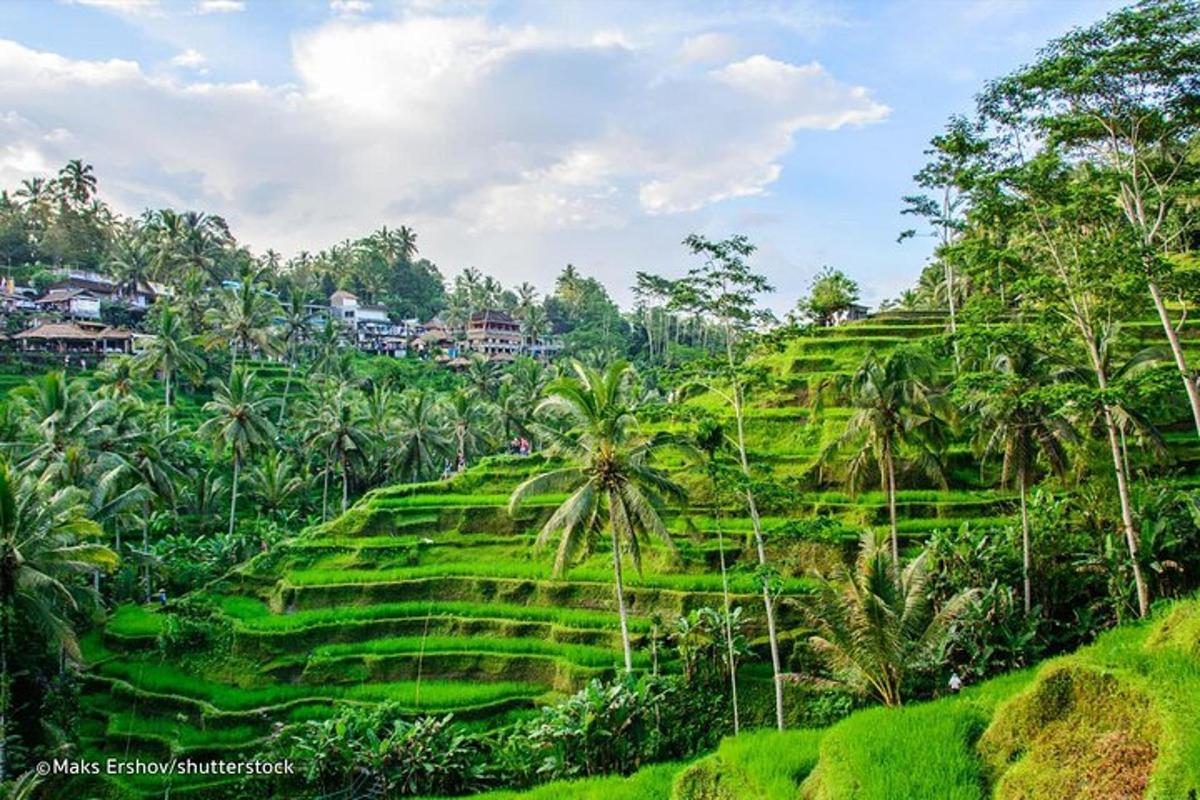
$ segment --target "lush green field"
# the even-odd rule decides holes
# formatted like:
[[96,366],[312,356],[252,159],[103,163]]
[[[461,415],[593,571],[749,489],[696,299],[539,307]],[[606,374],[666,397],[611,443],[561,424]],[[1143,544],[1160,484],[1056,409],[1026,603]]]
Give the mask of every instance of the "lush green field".
[[[387,487],[367,493],[347,514],[307,530],[256,558],[195,597],[225,638],[214,656],[179,660],[160,657],[155,641],[172,633],[159,609],[122,606],[85,648],[95,680],[84,697],[88,751],[107,754],[114,740],[122,741],[122,758],[155,751],[252,753],[275,726],[327,718],[336,704],[396,702],[409,712],[449,712],[481,729],[499,727],[599,675],[614,674],[621,660],[609,554],[601,541],[563,576],[553,575],[554,551],[533,546],[537,530],[564,495],[542,495],[514,516],[506,508],[513,487],[546,465],[538,458],[493,457],[452,480]],[[858,713],[827,730],[747,734],[692,765],[653,766],[632,776],[546,786],[522,797],[770,798],[795,796],[799,786],[812,798],[976,798],[985,784],[1044,787],[1037,747],[1022,745],[1016,762],[981,755],[980,742],[1001,742],[1002,723],[1026,686],[1041,682],[1027,671],[931,704]],[[756,396],[746,421],[752,461],[761,475],[788,489],[768,505],[762,520],[773,562],[782,564],[780,617],[786,661],[792,640],[805,635],[795,612],[813,586],[813,572],[840,562],[864,528],[887,526],[886,497],[874,486],[846,492],[835,463],[817,480],[812,469],[819,451],[839,434],[851,410],[834,404],[815,416],[808,394],[820,379],[852,369],[869,349],[886,350],[943,331],[940,316],[900,314],[800,337],[758,359],[776,374],[777,388]],[[692,506],[662,510],[677,546],[673,552],[649,541],[642,550],[643,572],[625,572],[636,670],[649,669],[651,633],[687,611],[720,602],[718,530],[736,603],[744,608],[757,658],[743,667],[747,706],[767,709],[770,689],[749,519],[741,507],[716,505],[696,468],[682,458],[670,465],[692,494]],[[934,531],[1011,526],[1017,506],[1012,492],[997,489],[994,465],[981,469],[969,447],[959,442],[950,451],[947,489],[908,475],[897,493],[898,532],[912,548]],[[1188,764],[1200,762],[1192,743],[1161,753],[1154,781],[1173,788],[1186,784]],[[1200,455],[1192,437],[1169,433],[1166,441],[1178,466]],[[691,408],[729,419],[720,398],[703,394],[689,401]],[[118,790],[136,796],[158,795],[159,786],[140,778],[121,783]],[[1075,661],[1091,664],[1114,640],[1106,638]],[[685,432],[681,422],[649,423],[651,430]],[[1186,719],[1165,714],[1160,725],[1188,726]],[[1178,703],[1189,702],[1184,678],[1177,678]],[[810,535],[802,524],[816,517],[827,519]],[[662,669],[679,668],[664,654]],[[1178,480],[1195,481],[1186,467]]]

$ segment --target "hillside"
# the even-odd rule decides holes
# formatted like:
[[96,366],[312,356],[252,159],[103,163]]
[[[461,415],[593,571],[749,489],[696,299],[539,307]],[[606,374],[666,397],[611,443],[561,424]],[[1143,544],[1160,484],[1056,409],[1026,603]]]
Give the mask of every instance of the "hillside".
[[[493,456],[449,481],[388,487],[370,492],[339,518],[301,532],[206,589],[166,608],[125,606],[82,642],[89,667],[83,696],[82,749],[86,758],[231,757],[251,754],[281,728],[333,717],[339,704],[399,703],[412,717],[448,713],[479,731],[505,726],[619,669],[621,649],[611,581],[611,558],[602,545],[563,579],[552,578],[553,552],[535,552],[532,539],[560,496],[538,496],[513,518],[505,506],[513,487],[546,464],[535,457]],[[1151,708],[1160,701],[1132,673],[1170,659],[1187,667],[1175,680],[1187,681],[1195,655],[1162,624],[1116,632],[1088,650],[1028,675],[1001,679],[954,698],[897,712],[865,711],[822,733],[758,734],[766,746],[788,754],[762,763],[756,737],[728,743],[675,784],[682,797],[741,797],[745,792],[712,794],[715,786],[767,780],[754,771],[786,769],[780,797],[805,773],[808,797],[848,797],[847,782],[861,781],[899,751],[947,769],[921,772],[930,780],[961,782],[963,797],[976,797],[982,776],[992,775],[1007,797],[1022,797],[1020,786],[1046,786],[1058,743],[1033,741],[1021,721],[1033,713],[1075,728],[1071,702],[1047,710],[1046,692],[1082,697],[1114,685]],[[757,393],[748,417],[748,438],[755,469],[783,490],[764,518],[784,584],[779,616],[788,669],[794,642],[806,636],[798,613],[814,569],[839,561],[864,527],[886,524],[886,501],[877,490],[851,495],[839,487],[835,468],[818,481],[812,469],[822,446],[839,433],[850,410],[834,403],[814,419],[809,394],[821,378],[852,370],[870,349],[879,352],[943,332],[943,319],[936,314],[894,313],[873,320],[793,337],[757,359],[774,377],[771,390]],[[694,500],[690,507],[666,509],[665,519],[679,546],[678,560],[653,544],[643,550],[644,573],[626,575],[637,670],[650,669],[652,629],[690,610],[721,603],[716,529],[723,531],[735,599],[750,616],[749,634],[759,657],[741,668],[747,726],[771,721],[770,676],[744,511],[713,507],[697,468],[675,463]],[[939,490],[909,476],[898,493],[899,532],[914,543],[935,529],[1006,523],[1016,511],[1012,493],[995,489],[964,442],[949,451],[949,489]],[[1129,729],[1130,742],[1155,747],[1155,784],[1173,756],[1158,734],[1185,721],[1162,718],[1157,729]],[[237,792],[237,781],[174,779],[171,797],[216,797]],[[1168,434],[1172,464],[1191,482],[1200,454],[1193,434]],[[139,776],[108,779],[114,797],[162,796],[163,779]],[[688,413],[725,415],[712,395],[692,399],[682,415],[651,426],[684,431]],[[819,515],[831,521],[817,537],[783,530]],[[793,724],[806,720],[802,689],[790,687],[788,714]],[[872,797],[921,796],[885,782]],[[1094,723],[1107,732],[1125,723],[1101,709]],[[656,767],[641,779],[665,788],[666,767]],[[926,750],[900,751],[916,730]],[[617,796],[615,777],[598,796]],[[1194,349],[1200,326],[1184,329]],[[1032,679],[1033,691],[1005,700]],[[1105,685],[1096,675],[1130,675]],[[273,387],[286,377],[276,368],[269,376]],[[666,651],[661,669],[675,670]],[[1147,322],[1146,339],[1158,332]]]
[[1187,600],[1161,610],[1153,620],[1111,631],[1078,652],[1048,661],[1037,669],[1011,674],[966,689],[959,695],[897,709],[875,708],[858,712],[825,730],[765,731],[724,740],[718,751],[665,777],[666,766],[642,771],[623,781],[565,783],[526,794],[496,795],[514,798],[588,798],[604,796],[602,786],[614,786],[614,797],[624,788],[647,800],[734,800],[741,798],[828,800],[885,800],[902,797],[908,800],[1058,799],[1187,798],[1200,791],[1200,723],[1193,711],[1200,698],[1200,600]]

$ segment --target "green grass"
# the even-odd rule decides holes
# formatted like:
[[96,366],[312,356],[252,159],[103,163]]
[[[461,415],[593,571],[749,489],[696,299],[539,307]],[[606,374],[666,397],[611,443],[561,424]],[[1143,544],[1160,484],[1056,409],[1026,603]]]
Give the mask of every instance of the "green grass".
[[525,792],[500,791],[476,795],[477,800],[670,800],[672,780],[680,765],[672,763],[665,763],[644,768],[629,777],[609,776],[572,781],[552,782]]
[[[516,638],[490,639],[474,637],[401,637],[378,639],[360,643],[325,645],[314,648],[312,655],[318,658],[336,658],[346,656],[369,655],[373,656],[423,653],[427,654],[461,652],[548,656],[562,659],[578,665],[590,667],[608,667],[621,662],[622,657],[619,651],[600,647],[559,643],[545,640]],[[635,658],[635,666],[649,665],[649,654],[638,652]]]
[[[220,607],[244,629],[250,631],[298,631],[313,626],[388,619],[419,618],[427,616],[451,616],[478,619],[497,619],[548,623],[572,628],[617,630],[620,621],[615,613],[563,607],[445,601],[389,603],[300,611],[289,614],[272,614],[267,606],[259,600],[238,596],[221,596],[217,601]],[[649,620],[632,616],[629,620],[631,630],[646,631],[650,626]]]
[[107,622],[106,631],[121,637],[138,638],[155,637],[160,633],[165,621],[165,616],[152,610],[148,607],[135,605],[127,605],[117,608]]
[[[329,585],[387,583],[426,578],[455,577],[471,577],[547,581],[553,579],[550,565],[494,562],[468,562],[456,564],[434,564],[422,566],[387,569],[301,569],[287,573],[286,580],[294,586],[324,586]],[[723,589],[720,575],[706,574],[665,574],[638,576],[634,574],[625,579],[626,586],[687,592],[719,592]],[[603,569],[576,568],[570,571],[565,580],[570,582],[611,583],[611,572]],[[748,575],[730,575],[730,590],[740,594],[754,594],[758,588],[755,577]],[[783,591],[789,593],[803,593],[812,590],[813,581],[806,578],[784,579]]]
[[333,685],[311,686],[276,684],[244,688],[203,679],[169,664],[130,659],[108,661],[97,667],[101,674],[124,681],[143,691],[186,698],[207,703],[218,709],[236,711],[263,708],[316,698],[366,702],[393,702],[413,711],[448,711],[482,706],[518,698],[533,698],[544,693],[544,687],[533,684],[512,682],[484,683],[465,683],[435,680],[361,684],[348,686]]
[[723,800],[727,798],[757,798],[761,800],[791,800],[797,796],[799,784],[811,771],[817,762],[819,744],[824,732],[819,730],[795,730],[791,731],[759,730],[723,739],[715,753],[700,760],[679,774],[674,783],[673,800]]

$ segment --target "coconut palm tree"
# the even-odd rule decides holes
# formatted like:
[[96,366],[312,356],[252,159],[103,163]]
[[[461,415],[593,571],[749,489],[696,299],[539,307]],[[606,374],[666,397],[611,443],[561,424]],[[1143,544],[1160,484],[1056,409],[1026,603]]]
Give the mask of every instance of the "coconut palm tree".
[[29,448],[18,462],[20,469],[52,474],[63,480],[71,460],[98,448],[103,432],[103,425],[117,407],[112,400],[93,397],[83,379],[68,380],[62,371],[52,371],[32,379],[12,393],[22,405],[27,426],[34,433]]
[[544,308],[538,305],[533,305],[526,312],[521,321],[521,328],[526,344],[526,351],[532,353],[534,348],[550,328],[549,318]]
[[18,621],[49,644],[79,658],[74,631],[66,613],[79,607],[81,600],[91,597],[90,590],[74,581],[76,576],[116,567],[118,557],[108,548],[88,540],[100,534],[100,527],[87,516],[86,493],[74,487],[56,489],[46,476],[37,477],[26,471],[19,472],[5,459],[0,461],[0,783],[7,778],[8,718],[11,680],[9,654],[13,652],[15,628]]
[[498,365],[482,354],[476,353],[470,359],[465,372],[466,380],[478,397],[490,401],[495,399],[495,394],[501,378]]
[[469,456],[475,455],[487,447],[486,429],[494,422],[494,415],[489,404],[483,402],[474,393],[460,390],[453,393],[448,397],[445,403],[444,417],[452,430],[455,446],[456,464],[465,465]]
[[277,512],[294,499],[303,488],[304,482],[297,474],[293,460],[272,448],[250,471],[248,477],[251,492],[257,500],[259,508],[269,514]]
[[239,367],[231,375],[228,385],[216,385],[212,401],[205,404],[204,411],[211,415],[197,430],[199,437],[211,439],[219,450],[229,449],[233,467],[229,519],[229,535],[234,533],[240,468],[252,447],[267,445],[274,440],[276,432],[267,415],[274,400],[263,395],[257,382],[255,373]]
[[135,362],[144,372],[161,376],[164,386],[164,402],[168,410],[173,406],[172,379],[179,372],[194,375],[200,374],[204,368],[204,360],[195,347],[196,338],[190,334],[183,319],[171,305],[165,303],[158,308],[153,326],[154,336],[135,358]]
[[685,492],[651,461],[662,440],[637,434],[636,421],[628,400],[628,386],[633,370],[623,361],[615,361],[602,372],[573,362],[574,377],[560,378],[547,387],[547,396],[539,406],[539,413],[556,417],[568,426],[565,434],[546,428],[552,454],[566,458],[571,465],[539,474],[519,485],[510,496],[509,511],[514,514],[528,497],[549,491],[570,491],[569,497],[552,513],[536,539],[541,547],[557,534],[559,541],[553,574],[562,576],[579,553],[590,546],[592,538],[605,525],[609,528],[617,606],[620,622],[626,672],[632,671],[632,655],[622,577],[622,548],[628,549],[634,568],[641,572],[639,533],[652,535],[674,554],[674,544],[655,506],[664,493],[682,500]]
[[945,489],[946,481],[940,457],[952,412],[950,404],[934,387],[935,368],[930,360],[919,351],[898,349],[881,358],[872,350],[853,374],[823,382],[816,396],[818,407],[831,386],[855,409],[842,434],[821,453],[821,463],[827,463],[832,457],[848,448],[855,448],[846,465],[846,480],[852,494],[857,491],[869,467],[878,467],[881,487],[887,500],[893,561],[900,562],[896,520],[897,464],[905,460],[924,472],[929,479]]
[[316,435],[310,440],[327,456],[326,481],[328,481],[328,464],[337,463],[340,468],[342,484],[342,513],[348,509],[350,463],[363,460],[371,445],[370,437],[365,426],[366,419],[349,386],[341,385],[326,396],[317,417]]
[[832,579],[823,580],[805,608],[808,623],[816,632],[808,640],[818,655],[822,656],[835,683],[865,695],[873,696],[889,707],[902,705],[905,682],[913,667],[936,652],[945,639],[949,625],[960,616],[977,593],[974,589],[957,594],[935,611],[928,590],[927,550],[902,567],[874,535],[866,533],[862,538],[854,570],[843,569]]
[[1022,532],[1022,559],[1024,610],[1027,615],[1032,607],[1031,567],[1031,535],[1027,504],[1027,496],[1040,454],[1051,471],[1060,476],[1066,473],[1068,462],[1067,444],[1076,440],[1075,432],[1061,413],[1061,405],[1048,397],[1045,389],[1052,380],[1058,363],[1026,339],[1013,336],[987,366],[991,369],[976,380],[967,379],[967,410],[979,420],[976,444],[982,459],[999,452],[1002,458],[1000,482],[1003,487],[1014,477],[1019,490]]
[[288,369],[276,424],[279,428],[283,425],[290,385],[296,364],[298,347],[309,326],[311,314],[305,301],[305,296],[299,291],[294,289],[282,307],[282,321],[279,334],[279,343],[288,361]]
[[225,345],[231,348],[231,375],[236,368],[240,352],[249,353],[255,348],[263,352],[272,352],[275,342],[272,329],[273,318],[277,311],[278,303],[267,293],[257,279],[258,274],[248,270],[236,287],[223,290],[219,297],[217,305],[205,312],[205,322],[215,329],[208,338],[209,346]]
[[719,493],[720,473],[719,455],[729,444],[724,430],[718,423],[705,418],[698,426],[693,438],[692,445],[702,458],[701,465],[710,485],[715,526],[717,531],[719,560],[722,583],[723,607],[723,623],[725,628],[726,658],[729,669],[734,730],[735,736],[740,730],[735,644],[733,632],[733,620],[723,536]]
[[435,473],[438,461],[451,451],[436,395],[428,389],[417,389],[401,395],[397,405],[396,422],[397,462],[398,472],[414,482]]

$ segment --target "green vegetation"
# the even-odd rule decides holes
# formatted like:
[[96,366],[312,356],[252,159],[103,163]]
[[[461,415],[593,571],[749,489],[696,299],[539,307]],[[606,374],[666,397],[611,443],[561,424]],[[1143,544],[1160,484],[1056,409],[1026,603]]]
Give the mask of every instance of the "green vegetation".
[[[294,759],[302,774],[246,780],[83,777],[45,791],[112,798],[396,796],[743,798],[1184,798],[1200,790],[1200,600],[1200,415],[1193,362],[1200,355],[1195,268],[1200,14],[1185,0],[1157,0],[1056,40],[1031,65],[986,86],[973,119],[955,117],[935,139],[906,210],[925,221],[939,243],[918,286],[865,322],[845,322],[859,291],[841,272],[825,269],[798,310],[816,325],[776,324],[760,302],[771,290],[746,236],[685,239],[694,266],[680,278],[639,273],[636,308],[623,315],[600,283],[568,266],[547,298],[467,269],[448,287],[405,227],[290,261],[240,248],[221,218],[163,210],[124,220],[98,202],[89,166],[73,161],[55,180],[0,196],[0,224],[15,274],[48,284],[47,263],[114,270],[125,287],[158,280],[172,288],[142,319],[145,349],[71,374],[14,353],[0,373],[0,785],[27,792],[31,765],[68,747],[86,759]],[[338,287],[398,314],[437,314],[455,346],[475,312],[502,306],[518,317],[525,352],[551,332],[563,337],[566,359],[467,359],[365,356],[331,315],[314,325],[307,304]]]

